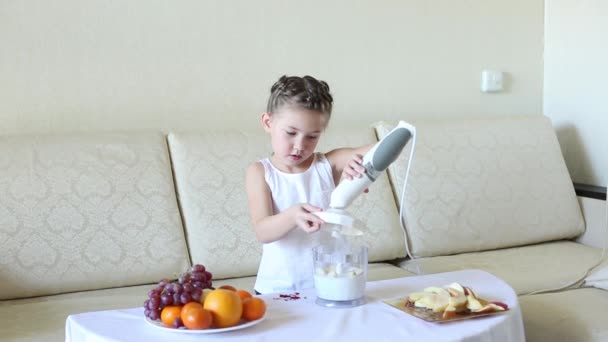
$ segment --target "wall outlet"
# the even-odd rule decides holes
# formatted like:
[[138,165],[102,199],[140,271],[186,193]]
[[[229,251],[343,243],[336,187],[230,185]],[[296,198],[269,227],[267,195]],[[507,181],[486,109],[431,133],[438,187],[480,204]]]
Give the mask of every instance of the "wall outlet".
[[483,70],[481,74],[481,91],[486,93],[489,92],[499,92],[503,90],[503,74],[501,71],[491,70]]

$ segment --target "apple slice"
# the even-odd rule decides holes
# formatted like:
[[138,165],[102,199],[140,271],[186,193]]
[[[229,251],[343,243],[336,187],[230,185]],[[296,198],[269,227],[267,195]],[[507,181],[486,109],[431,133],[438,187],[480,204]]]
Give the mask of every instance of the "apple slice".
[[493,312],[504,311],[505,309],[501,306],[495,304],[489,303],[488,304],[479,309],[476,310],[472,310],[472,312],[479,313],[489,313]]
[[493,302],[488,303],[491,304],[497,305],[503,308],[504,310],[508,310],[508,308],[509,308],[507,304],[501,302],[495,301]]
[[417,300],[415,302],[415,306],[418,307],[426,308],[431,309],[436,305],[437,299],[437,294],[433,293],[424,293],[426,294],[422,296]]
[[428,287],[423,290],[424,292],[437,293],[441,293],[439,292],[444,291],[446,290],[440,287],[434,286],[430,286],[432,287]]
[[427,292],[412,292],[408,297],[410,301],[414,302],[418,300],[423,297],[428,296],[429,293]]
[[460,292],[466,295],[467,294],[465,288],[460,284],[455,282],[455,283],[450,284],[448,287],[448,289],[452,289],[456,291]]
[[467,308],[467,304],[468,300],[464,293],[453,289],[454,288],[448,288],[448,291],[450,295],[449,304],[450,307],[453,307],[456,312],[460,312],[466,310]]
[[450,319],[455,317],[457,312],[455,308],[450,306],[449,305],[443,313],[442,318],[445,319]]
[[472,294],[473,296],[477,298],[477,296],[475,292],[474,292],[472,288],[468,287],[465,287],[466,291],[467,289],[468,294]]
[[424,290],[424,292],[415,292],[409,295],[409,300],[414,302],[414,306],[433,310],[435,312],[439,312],[444,311],[449,304],[450,300],[450,295],[445,289],[437,287],[429,287]]
[[425,292],[430,292],[435,294],[435,296],[431,297],[430,304],[429,308],[436,312],[441,312],[445,310],[448,306],[450,301],[450,296],[449,292],[442,288],[438,287],[432,287],[425,289]]
[[478,298],[474,296],[472,292],[469,292],[469,294],[467,297],[467,303],[466,307],[473,312],[480,309],[485,306],[478,300]]

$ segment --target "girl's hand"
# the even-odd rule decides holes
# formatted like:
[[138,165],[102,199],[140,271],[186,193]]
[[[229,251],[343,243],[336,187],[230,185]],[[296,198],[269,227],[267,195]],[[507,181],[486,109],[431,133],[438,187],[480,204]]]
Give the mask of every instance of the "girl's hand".
[[363,176],[366,171],[362,164],[362,155],[356,153],[351,160],[347,164],[343,169],[341,178],[351,180],[355,178],[359,178]]
[[[347,179],[352,180],[356,178],[360,178],[364,176],[366,170],[362,163],[363,156],[359,154],[355,154],[351,160],[347,164],[344,168],[342,174],[341,179]],[[364,192],[367,193],[369,189],[365,189]]]
[[317,216],[311,212],[320,211],[323,209],[311,205],[303,203],[294,206],[289,209],[292,213],[295,221],[296,226],[308,233],[312,233],[319,230],[324,221]]

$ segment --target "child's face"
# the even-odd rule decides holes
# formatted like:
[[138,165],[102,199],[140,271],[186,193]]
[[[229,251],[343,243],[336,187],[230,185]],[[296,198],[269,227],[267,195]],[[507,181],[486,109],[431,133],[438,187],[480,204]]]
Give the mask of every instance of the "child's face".
[[328,119],[327,115],[315,111],[294,107],[283,107],[271,114],[264,113],[262,119],[265,130],[271,135],[271,143],[274,154],[272,157],[273,163],[283,171],[290,172],[299,172],[305,170],[310,164],[321,134],[325,127]]

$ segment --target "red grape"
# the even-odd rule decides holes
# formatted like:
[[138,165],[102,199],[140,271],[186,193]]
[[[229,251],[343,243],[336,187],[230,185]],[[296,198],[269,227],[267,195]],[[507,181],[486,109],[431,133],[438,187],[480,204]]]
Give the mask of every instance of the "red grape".
[[[199,302],[202,295],[202,290],[206,288],[212,288],[212,275],[202,264],[195,264],[186,272],[180,275],[177,280],[161,279],[148,293],[148,298],[143,304],[145,316],[153,320],[159,320],[161,311],[165,306],[174,305],[184,305],[193,301]],[[177,319],[172,325],[177,328],[183,326],[182,321]]]

